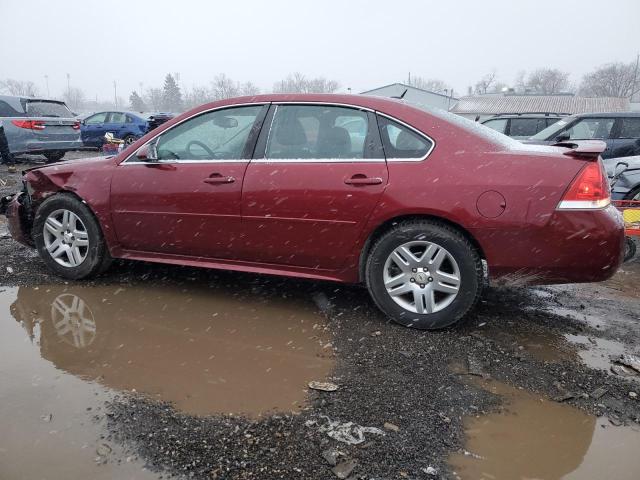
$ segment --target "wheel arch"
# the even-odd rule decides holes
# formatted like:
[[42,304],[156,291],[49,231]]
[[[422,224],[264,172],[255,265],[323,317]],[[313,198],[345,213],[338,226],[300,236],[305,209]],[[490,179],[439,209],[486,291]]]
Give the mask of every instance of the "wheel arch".
[[370,234],[364,244],[363,248],[361,249],[358,264],[358,277],[360,282],[364,282],[365,278],[365,273],[366,261],[369,253],[376,240],[393,227],[398,224],[407,221],[425,220],[449,226],[460,232],[476,249],[482,260],[486,260],[486,256],[480,244],[474,236],[465,228],[459,224],[441,216],[426,214],[405,214],[388,219],[376,227]]

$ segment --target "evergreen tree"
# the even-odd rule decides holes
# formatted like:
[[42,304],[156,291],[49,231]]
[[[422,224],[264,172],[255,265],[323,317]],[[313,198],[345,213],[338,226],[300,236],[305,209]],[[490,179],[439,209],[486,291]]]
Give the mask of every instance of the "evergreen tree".
[[129,98],[130,102],[130,106],[131,110],[138,112],[143,112],[146,110],[146,106],[143,100],[138,93],[134,90],[131,94]]
[[182,94],[179,86],[174,78],[171,74],[166,74],[163,90],[163,110],[170,112],[178,112],[182,111],[183,107]]

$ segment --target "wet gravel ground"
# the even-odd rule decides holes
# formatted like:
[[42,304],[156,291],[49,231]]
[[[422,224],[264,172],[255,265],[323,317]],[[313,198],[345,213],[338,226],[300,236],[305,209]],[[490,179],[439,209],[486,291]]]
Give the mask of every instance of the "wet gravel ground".
[[[575,356],[543,361],[526,343],[526,339],[538,336],[562,339],[564,334],[613,339],[624,343],[630,353],[636,353],[640,331],[640,303],[633,293],[640,288],[640,261],[634,261],[619,274],[637,286],[630,289],[589,285],[578,288],[561,286],[539,289],[507,286],[487,289],[478,307],[462,326],[429,334],[390,324],[377,310],[362,287],[138,263],[120,262],[93,283],[117,286],[152,282],[173,285],[229,285],[229,292],[240,286],[262,297],[313,298],[326,317],[337,365],[329,380],[340,387],[334,392],[309,391],[309,406],[298,414],[278,414],[256,419],[226,416],[195,417],[178,412],[169,404],[156,402],[134,393],[120,394],[107,407],[108,437],[144,460],[157,475],[207,479],[228,478],[347,478],[375,479],[398,478],[454,478],[446,461],[449,453],[464,450],[464,417],[494,411],[501,399],[472,385],[469,379],[478,376],[490,377],[562,401],[599,416],[607,416],[613,424],[640,424],[640,402],[628,396],[631,390],[640,391],[639,382],[588,367]],[[49,274],[34,252],[1,235],[4,224],[0,223],[0,286],[62,283]],[[352,446],[333,439],[318,426],[326,425],[328,420],[379,428],[383,434],[365,433],[363,442]],[[588,315],[597,321],[584,321]],[[5,170],[0,175],[7,182]],[[598,389],[607,391],[600,397]]]

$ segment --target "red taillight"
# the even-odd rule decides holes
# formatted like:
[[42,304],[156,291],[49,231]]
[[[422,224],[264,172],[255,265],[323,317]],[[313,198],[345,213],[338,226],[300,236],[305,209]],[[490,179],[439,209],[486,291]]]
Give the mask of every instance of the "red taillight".
[[72,128],[75,130],[79,130],[80,128],[80,122],[78,121],[76,121],[73,126]]
[[598,209],[603,208],[609,205],[611,200],[609,184],[601,162],[600,160],[595,162],[590,162],[583,168],[567,190],[558,206],[558,209]]
[[36,130],[45,130],[45,125],[43,121],[31,120],[12,120],[11,123],[20,128]]

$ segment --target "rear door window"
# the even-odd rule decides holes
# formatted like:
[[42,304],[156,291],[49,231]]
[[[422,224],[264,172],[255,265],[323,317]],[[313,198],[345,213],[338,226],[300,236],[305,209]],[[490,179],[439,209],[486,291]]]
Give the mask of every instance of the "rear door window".
[[539,131],[539,127],[540,119],[536,118],[511,118],[510,131],[509,135],[512,137],[521,138],[528,138],[534,135]]
[[109,116],[109,121],[108,119],[107,123],[111,123],[122,124],[126,122],[126,114],[119,112],[111,112]]
[[56,102],[35,100],[37,101],[27,101],[26,106],[27,114],[31,117],[47,117],[70,118],[74,116],[65,104]]
[[369,129],[369,122],[367,112],[353,108],[326,105],[277,105],[265,151],[265,157],[269,159],[281,160],[308,159],[365,159],[366,140]]
[[378,115],[378,121],[384,149],[387,160],[399,159],[410,160],[421,160],[429,153],[434,145],[432,141],[414,131],[410,128],[381,115]]
[[506,126],[507,122],[507,119],[492,119],[494,120],[489,120],[483,123],[483,125],[493,129],[494,130],[498,131],[500,133],[504,133],[505,131]]
[[640,118],[622,118],[622,126],[619,138],[640,138]]

